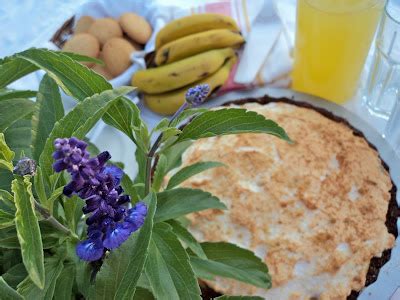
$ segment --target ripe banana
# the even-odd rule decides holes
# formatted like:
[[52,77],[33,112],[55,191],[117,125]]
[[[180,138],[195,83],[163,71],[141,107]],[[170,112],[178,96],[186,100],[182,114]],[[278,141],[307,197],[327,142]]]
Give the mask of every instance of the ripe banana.
[[198,54],[170,64],[155,68],[145,70],[141,70],[135,73],[132,78],[132,85],[136,87],[141,91],[150,94],[162,93],[182,87],[204,78],[218,70],[228,58],[235,56],[234,50],[230,48],[224,48],[222,49],[212,50]]
[[231,17],[218,14],[208,13],[203,14],[198,14],[185,17],[175,20],[169,23],[159,31],[156,37],[156,49],[160,49],[165,44],[182,37],[196,33],[214,29],[227,29],[236,31],[240,31],[234,19],[231,18]]
[[209,84],[210,90],[209,95],[211,94],[221,87],[226,81],[229,76],[230,70],[237,60],[236,56],[233,56],[216,72],[208,77],[183,88],[173,91],[167,93],[159,94],[144,94],[144,100],[147,106],[153,111],[160,114],[167,115],[171,115],[184,103],[185,99],[185,94],[190,87],[200,84]]
[[163,45],[156,53],[155,62],[158,65],[166,64],[177,61],[182,59],[208,50],[217,49],[228,47],[235,47],[240,45],[245,41],[239,32],[226,29],[215,29],[186,36]]

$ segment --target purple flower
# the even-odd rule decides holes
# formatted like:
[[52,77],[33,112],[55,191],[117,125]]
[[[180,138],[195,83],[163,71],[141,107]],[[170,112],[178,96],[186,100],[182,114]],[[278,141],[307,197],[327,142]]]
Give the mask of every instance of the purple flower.
[[119,247],[122,243],[128,239],[131,234],[139,229],[143,225],[147,212],[147,206],[142,202],[137,203],[133,208],[128,208],[127,205],[130,201],[129,195],[123,195],[123,190],[120,184],[124,172],[119,168],[115,166],[104,166],[111,157],[107,151],[100,153],[97,157],[91,158],[89,153],[86,149],[87,145],[86,143],[73,137],[72,138],[56,139],[54,144],[56,149],[52,156],[56,161],[53,165],[54,171],[59,172],[66,170],[71,174],[71,181],[65,186],[63,191],[65,195],[70,196],[76,194],[85,201],[85,205],[82,210],[84,214],[88,215],[86,222],[88,226],[87,233],[88,238],[77,245],[76,252],[81,259],[88,261],[95,261],[101,259],[106,251]]
[[201,104],[205,101],[207,97],[210,92],[210,86],[207,84],[201,84],[203,85],[198,85],[192,88],[188,89],[188,90],[185,96],[187,102],[191,104],[196,106]]

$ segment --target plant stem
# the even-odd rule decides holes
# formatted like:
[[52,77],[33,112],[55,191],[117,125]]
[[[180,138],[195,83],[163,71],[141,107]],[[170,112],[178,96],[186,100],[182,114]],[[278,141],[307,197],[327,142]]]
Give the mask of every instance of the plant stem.
[[[160,133],[156,140],[153,144],[150,150],[147,155],[146,166],[146,172],[145,191],[145,195],[149,194],[151,183],[151,172],[153,159],[157,150],[159,147],[161,143],[163,135],[163,133]],[[188,107],[188,103],[185,101],[183,105],[177,110],[171,119],[168,125],[170,126],[175,119]]]
[[50,214],[50,212],[35,200],[34,199],[35,208],[41,215],[45,220],[49,222],[52,226],[65,234],[74,238],[74,239],[78,239],[78,238],[75,233],[74,233],[69,229],[62,224],[55,218]]

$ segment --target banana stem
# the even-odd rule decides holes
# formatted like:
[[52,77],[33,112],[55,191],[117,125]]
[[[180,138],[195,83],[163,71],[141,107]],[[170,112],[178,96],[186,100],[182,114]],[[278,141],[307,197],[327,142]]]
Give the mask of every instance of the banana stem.
[[[149,193],[151,185],[152,175],[151,177],[152,164],[155,154],[161,143],[163,135],[163,133],[160,133],[156,140],[153,144],[150,150],[147,155],[146,166],[146,170],[145,191],[145,196]],[[175,119],[188,107],[188,103],[185,101],[183,105],[177,110],[169,122],[169,127]]]

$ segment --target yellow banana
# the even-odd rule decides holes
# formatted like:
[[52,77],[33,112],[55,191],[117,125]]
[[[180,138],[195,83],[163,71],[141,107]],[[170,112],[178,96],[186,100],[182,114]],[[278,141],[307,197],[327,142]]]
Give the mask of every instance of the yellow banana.
[[208,50],[217,49],[228,47],[233,47],[238,46],[244,42],[242,35],[238,32],[227,29],[214,29],[186,36],[163,45],[156,53],[155,62],[158,65],[166,64],[177,61],[182,59]]
[[231,17],[219,14],[209,13],[204,14],[198,14],[189,16],[174,20],[169,23],[161,29],[158,33],[156,37],[156,49],[160,49],[160,47],[172,41],[188,35],[213,29],[227,29],[236,31],[240,31],[234,19],[231,18]]
[[204,78],[218,70],[224,63],[227,59],[235,55],[234,50],[230,48],[224,48],[222,49],[212,50],[198,54],[170,64],[145,70],[141,70],[135,73],[132,78],[132,85],[136,87],[141,91],[150,94],[162,93],[182,87]]
[[144,94],[144,100],[147,106],[153,111],[160,114],[167,115],[171,115],[184,103],[185,99],[185,94],[188,88],[200,84],[209,84],[210,90],[209,95],[219,89],[226,81],[229,76],[230,70],[237,60],[236,55],[227,61],[218,71],[208,77],[183,88],[173,91],[167,93],[159,94]]

